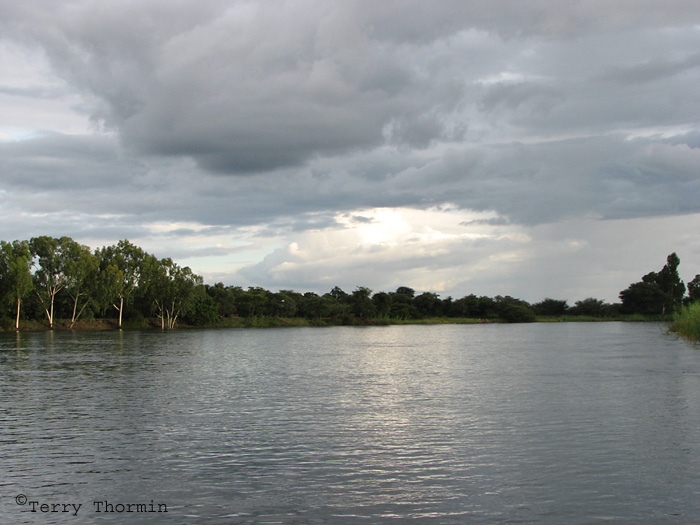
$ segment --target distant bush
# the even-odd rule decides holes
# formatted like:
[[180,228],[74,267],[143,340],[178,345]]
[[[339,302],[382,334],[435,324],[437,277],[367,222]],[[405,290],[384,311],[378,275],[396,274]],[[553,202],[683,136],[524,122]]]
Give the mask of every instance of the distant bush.
[[536,319],[535,312],[526,306],[518,304],[509,304],[503,308],[500,314],[500,318],[510,323],[519,323],[534,322]]
[[614,317],[620,314],[620,304],[610,304],[594,298],[588,298],[581,301],[576,301],[575,305],[567,310],[567,315],[586,316],[598,318],[607,318]]
[[558,300],[547,298],[540,302],[533,304],[532,307],[537,315],[546,316],[563,316],[569,308],[566,300]]
[[183,317],[184,323],[196,326],[205,326],[215,324],[219,319],[218,306],[212,297],[203,292],[193,299],[189,310]]

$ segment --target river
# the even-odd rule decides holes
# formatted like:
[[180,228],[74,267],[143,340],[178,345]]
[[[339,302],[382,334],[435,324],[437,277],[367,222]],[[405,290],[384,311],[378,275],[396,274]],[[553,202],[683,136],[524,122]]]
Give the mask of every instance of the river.
[[394,523],[411,519],[416,523],[700,523],[700,348],[666,333],[664,325],[611,322],[508,325],[469,325],[41,333],[0,333],[0,523],[166,523],[170,524],[289,523]]

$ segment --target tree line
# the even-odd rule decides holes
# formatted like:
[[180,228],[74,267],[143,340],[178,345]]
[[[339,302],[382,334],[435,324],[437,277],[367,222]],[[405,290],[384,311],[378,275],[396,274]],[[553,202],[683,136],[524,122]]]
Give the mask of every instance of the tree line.
[[193,273],[190,268],[179,266],[169,258],[159,259],[126,240],[94,251],[68,237],[39,236],[28,240],[8,242],[0,241],[0,300],[3,306],[0,312],[0,319],[8,319],[8,306],[12,311],[15,329],[19,329],[21,319],[37,321],[44,318],[50,329],[54,328],[56,319],[69,319],[69,327],[73,328],[79,319],[102,317],[115,318],[120,329],[125,318],[149,317],[158,319],[163,328],[173,328],[181,316],[189,311],[196,297],[204,294],[201,277]]
[[201,276],[167,258],[159,259],[126,240],[93,251],[68,237],[39,236],[28,240],[8,242],[0,241],[0,322],[6,329],[12,324],[18,331],[22,320],[46,323],[51,330],[55,327],[57,319],[65,320],[67,326],[72,329],[79,320],[110,319],[121,329],[125,320],[143,324],[153,319],[162,328],[174,328],[179,322],[193,326],[217,326],[237,319],[266,318],[302,318],[313,324],[368,324],[374,322],[408,321],[426,318],[470,318],[488,321],[531,322],[538,316],[571,316],[614,317],[625,314],[664,315],[671,313],[682,303],[700,300],[700,274],[685,287],[677,272],[680,261],[675,253],[668,256],[666,265],[658,272],[651,272],[619,294],[622,303],[611,304],[590,297],[569,306],[566,301],[548,298],[534,304],[509,296],[479,296],[472,294],[458,299],[444,298],[433,292],[419,293],[404,285],[391,292],[373,292],[367,287],[358,287],[349,293],[337,287],[322,295],[311,292],[301,293],[290,290],[272,292],[262,288],[204,284]]

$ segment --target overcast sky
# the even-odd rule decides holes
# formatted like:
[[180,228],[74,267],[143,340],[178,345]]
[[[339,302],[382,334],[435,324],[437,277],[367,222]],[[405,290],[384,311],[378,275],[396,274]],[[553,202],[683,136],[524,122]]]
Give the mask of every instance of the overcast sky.
[[385,1],[0,0],[0,240],[27,239],[36,235],[68,236],[95,249],[126,238],[159,257],[169,256],[214,283],[325,293],[337,285],[349,292],[359,286],[389,292],[402,285],[447,296],[507,294],[533,302],[549,297],[574,301],[590,297],[616,302],[620,291],[649,271],[661,269],[671,251],[681,257],[680,276],[687,281],[700,271],[700,3],[696,0],[487,1]]

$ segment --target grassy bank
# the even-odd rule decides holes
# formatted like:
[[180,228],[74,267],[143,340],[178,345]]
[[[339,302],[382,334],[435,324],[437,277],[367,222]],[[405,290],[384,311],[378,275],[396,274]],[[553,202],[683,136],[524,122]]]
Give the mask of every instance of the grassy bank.
[[668,322],[673,319],[669,316],[658,315],[652,316],[647,316],[639,314],[628,314],[609,317],[600,317],[581,315],[575,316],[571,315],[555,316],[537,316],[536,321],[539,322]]
[[[194,327],[178,323],[177,328],[262,328],[295,327],[352,326],[424,325],[463,324],[506,323],[501,319],[449,318],[401,319],[380,318],[376,319],[360,319],[352,317],[341,319],[317,319],[269,317],[236,317],[221,320],[210,325]],[[669,317],[631,315],[605,318],[586,316],[558,316],[552,317],[538,316],[535,322],[606,322],[615,321],[638,322],[670,321]],[[90,330],[117,330],[117,321],[112,319],[94,319],[90,320],[78,321],[71,330],[69,320],[59,320],[55,322],[54,330],[60,331],[73,330],[77,331]],[[160,322],[156,319],[126,320],[122,326],[126,330],[160,329]],[[20,331],[46,331],[50,329],[46,322],[24,320],[21,324]],[[679,316],[676,322],[680,328],[676,331],[685,335],[688,323],[683,316]],[[688,333],[700,334],[700,316],[695,308],[695,332],[689,331]],[[14,326],[9,321],[0,325],[0,332],[14,331]],[[700,339],[696,334],[696,339]]]
[[[70,320],[56,320],[54,324],[54,330],[58,331],[73,330],[78,331],[93,330],[112,330],[117,329],[118,325],[117,320],[107,319],[95,319],[91,320],[80,320],[75,323],[71,329],[70,324]],[[22,320],[20,324],[20,331],[24,332],[45,331],[49,330],[48,323],[42,321],[30,320]],[[0,332],[15,332],[14,323],[9,321],[0,325]]]
[[671,327],[671,331],[675,332],[692,341],[700,342],[700,303],[696,302],[682,308],[674,317],[674,321]]

